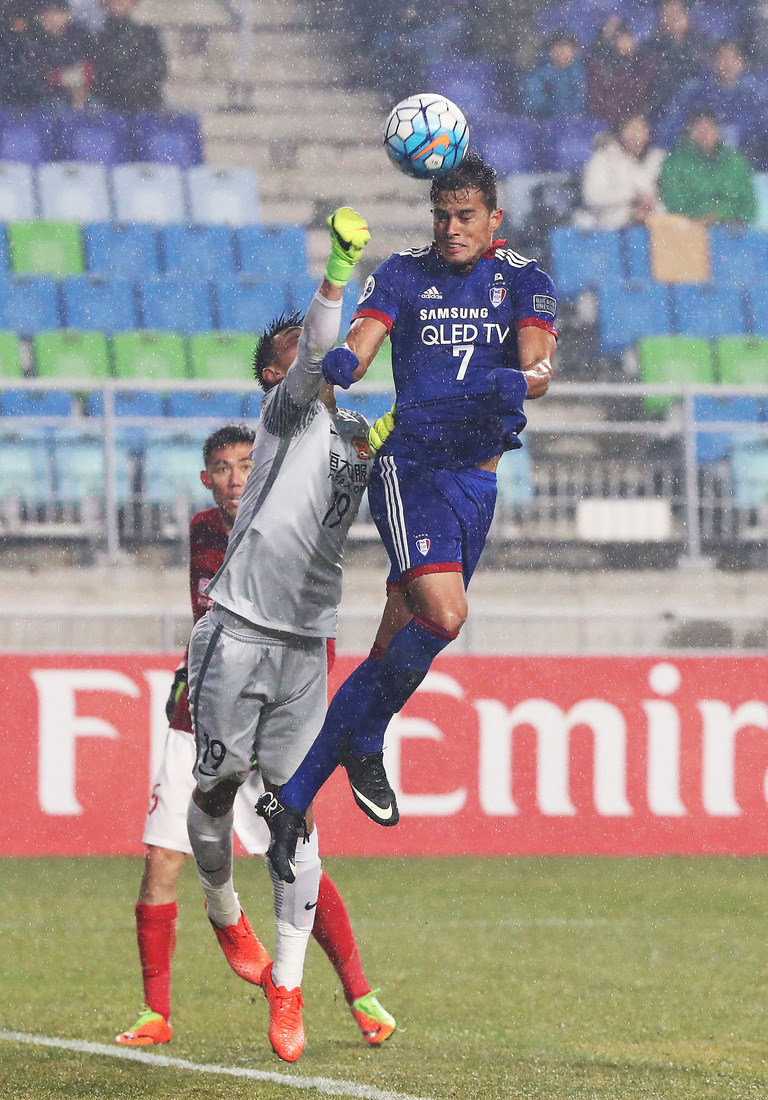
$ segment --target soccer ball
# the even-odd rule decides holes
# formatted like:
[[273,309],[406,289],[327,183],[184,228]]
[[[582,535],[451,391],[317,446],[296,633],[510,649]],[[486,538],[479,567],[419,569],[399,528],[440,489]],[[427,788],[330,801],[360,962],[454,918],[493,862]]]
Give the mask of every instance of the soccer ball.
[[461,110],[449,100],[437,94],[425,93],[409,97],[396,105],[388,117],[384,133],[384,146],[389,157],[400,170],[413,177],[425,179],[445,173],[460,163],[468,147],[469,127]]

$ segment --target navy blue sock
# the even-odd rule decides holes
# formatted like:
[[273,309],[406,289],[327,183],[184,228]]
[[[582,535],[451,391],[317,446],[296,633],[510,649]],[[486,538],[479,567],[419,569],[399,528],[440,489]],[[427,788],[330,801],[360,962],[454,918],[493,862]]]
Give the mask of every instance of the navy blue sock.
[[364,716],[359,712],[349,744],[350,751],[356,755],[382,751],[386,728],[393,715],[401,709],[426,676],[433,660],[456,636],[421,616],[415,616],[389,642],[380,660],[374,664],[377,674],[367,711]]
[[318,791],[339,764],[342,744],[353,729],[360,716],[365,713],[370,703],[377,673],[378,662],[368,656],[341,685],[331,701],[321,730],[306,756],[295,773],[282,788],[280,798],[283,805],[305,812]]

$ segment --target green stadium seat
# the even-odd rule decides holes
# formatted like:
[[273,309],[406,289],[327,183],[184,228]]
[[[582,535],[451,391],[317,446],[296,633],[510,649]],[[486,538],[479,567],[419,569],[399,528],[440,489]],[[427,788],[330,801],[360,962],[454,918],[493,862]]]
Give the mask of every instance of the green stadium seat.
[[0,379],[17,379],[23,376],[23,371],[21,359],[21,349],[18,335],[14,332],[0,331]]
[[365,381],[391,387],[393,386],[391,342],[387,337],[365,374]]
[[719,378],[722,383],[728,385],[764,385],[768,379],[768,338],[743,336],[741,337],[724,337],[716,342],[716,360],[719,370]]
[[85,269],[84,249],[80,227],[76,223],[47,221],[17,221],[8,224],[8,237],[11,269],[14,274],[37,274],[58,277],[83,273]]
[[55,379],[107,379],[111,376],[108,342],[104,334],[96,332],[81,332],[74,330],[60,330],[53,332],[40,332],[33,337],[34,357],[39,377]]
[[[712,350],[709,340],[700,337],[660,336],[639,340],[637,346],[639,372],[643,382],[649,384],[671,383],[676,384],[712,384],[715,380]],[[645,398],[646,412],[657,414],[665,414],[675,399],[660,395],[653,395]]]
[[253,380],[252,360],[254,350],[258,342],[258,336],[236,332],[215,332],[194,335],[188,339],[192,376],[200,380],[249,382]]
[[119,379],[144,380],[150,381],[172,379],[187,380],[188,376],[184,339],[180,334],[145,331],[116,333],[113,338],[113,348],[116,374]]

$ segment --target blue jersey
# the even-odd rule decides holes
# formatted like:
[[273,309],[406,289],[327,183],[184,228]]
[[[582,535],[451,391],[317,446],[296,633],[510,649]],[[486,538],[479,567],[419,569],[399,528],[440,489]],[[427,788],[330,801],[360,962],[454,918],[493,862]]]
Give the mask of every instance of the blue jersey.
[[376,318],[384,323],[391,335],[393,371],[397,400],[395,427],[381,453],[415,460],[434,468],[459,470],[521,445],[517,435],[527,423],[522,408],[528,385],[523,375],[507,389],[507,400],[503,410],[492,386],[492,372],[505,367],[519,372],[517,329],[533,324],[555,334],[556,298],[553,282],[535,263],[504,247],[492,247],[467,274],[446,263],[433,246],[392,254],[366,281],[355,316]]

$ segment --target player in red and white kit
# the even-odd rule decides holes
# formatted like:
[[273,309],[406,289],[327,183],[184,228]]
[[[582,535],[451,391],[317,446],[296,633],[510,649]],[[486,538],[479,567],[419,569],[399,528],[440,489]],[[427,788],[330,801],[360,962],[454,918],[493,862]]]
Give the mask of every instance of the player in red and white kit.
[[[187,807],[195,783],[192,773],[196,752],[186,691],[186,656],[176,674],[167,709],[170,724],[162,761],[153,785],[143,838],[147,851],[135,914],[144,991],[144,1008],[133,1027],[116,1038],[120,1044],[144,1047],[171,1040],[170,999],[171,965],[175,946],[177,913],[176,884],[186,855],[192,853],[187,832]],[[190,584],[193,615],[196,623],[212,605],[204,590],[222,564],[240,498],[251,468],[252,430],[245,425],[226,425],[208,437],[204,444],[201,480],[212,493],[215,506],[193,515],[190,525]],[[313,933],[339,975],[347,1002],[367,1044],[378,1045],[392,1034],[396,1022],[379,1003],[365,977],[344,901],[329,876],[322,872]],[[237,791],[234,828],[249,855],[264,855],[269,841],[267,824],[255,812],[254,805],[264,790],[258,770]],[[238,966],[237,943],[221,943],[232,968],[246,980],[259,985],[264,964],[252,971],[246,966]],[[239,925],[223,930],[213,925],[217,938],[237,936]],[[329,640],[329,669],[333,659],[333,642]],[[244,915],[244,934],[252,933]]]

